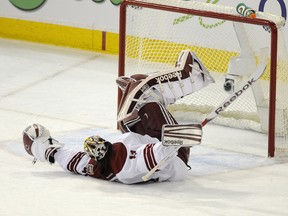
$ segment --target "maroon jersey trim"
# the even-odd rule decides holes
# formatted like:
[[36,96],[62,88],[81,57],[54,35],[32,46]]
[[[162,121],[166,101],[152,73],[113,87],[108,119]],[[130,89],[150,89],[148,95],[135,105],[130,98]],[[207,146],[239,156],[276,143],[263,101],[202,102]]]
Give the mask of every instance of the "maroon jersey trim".
[[78,152],[69,162],[67,165],[67,168],[68,170],[77,174],[81,174],[77,171],[77,167],[79,163],[85,154],[84,152]]
[[145,148],[144,149],[144,159],[146,166],[149,171],[154,168],[157,164],[157,163],[154,156],[153,148],[155,144],[147,144]]

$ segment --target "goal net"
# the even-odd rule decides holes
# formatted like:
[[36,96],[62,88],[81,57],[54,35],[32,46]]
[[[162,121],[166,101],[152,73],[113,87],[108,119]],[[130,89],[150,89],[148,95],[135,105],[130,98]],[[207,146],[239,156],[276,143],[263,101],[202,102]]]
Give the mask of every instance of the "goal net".
[[124,0],[121,6],[120,25],[119,76],[140,73],[150,74],[156,71],[164,71],[173,68],[180,52],[184,50],[189,49],[196,53],[205,66],[211,73],[216,82],[198,92],[185,97],[168,108],[176,118],[201,122],[214,109],[222,102],[255,71],[260,64],[267,64],[266,70],[259,80],[217,117],[211,123],[255,131],[259,133],[267,134],[268,156],[286,156],[288,152],[288,99],[287,95],[288,89],[288,57],[283,29],[286,20],[279,16],[262,12],[256,12],[256,19],[240,16],[234,7],[196,2],[176,0]]

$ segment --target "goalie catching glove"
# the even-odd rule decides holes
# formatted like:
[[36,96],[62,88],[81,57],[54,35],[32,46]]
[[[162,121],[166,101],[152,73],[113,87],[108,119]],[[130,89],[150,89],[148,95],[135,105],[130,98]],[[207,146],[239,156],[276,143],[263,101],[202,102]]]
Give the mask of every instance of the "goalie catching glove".
[[47,129],[43,126],[39,124],[33,124],[29,126],[23,131],[23,140],[24,148],[28,154],[34,156],[34,164],[37,160],[37,159],[43,162],[48,161],[46,162],[54,163],[55,162],[54,155],[58,149],[64,146],[64,144],[60,143],[56,140],[51,137],[50,134],[49,130]]

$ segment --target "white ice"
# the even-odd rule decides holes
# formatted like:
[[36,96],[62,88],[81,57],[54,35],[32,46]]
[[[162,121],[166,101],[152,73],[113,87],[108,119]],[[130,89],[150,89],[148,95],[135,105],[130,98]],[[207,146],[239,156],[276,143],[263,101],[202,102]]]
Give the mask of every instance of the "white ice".
[[[267,157],[266,138],[257,136],[252,132],[209,125],[204,130],[203,144],[191,149],[189,177],[186,181],[131,185],[126,185],[80,176],[63,171],[58,165],[38,162],[32,166],[32,157],[25,152],[22,143],[22,130],[32,123],[40,123],[47,127],[55,138],[72,148],[82,149],[82,142],[88,135],[97,134],[112,140],[119,134],[116,127],[117,88],[115,82],[117,75],[117,56],[10,40],[0,39],[0,170],[0,216],[20,216],[71,215],[126,216],[130,215],[143,216],[192,216],[221,216],[225,215],[242,216],[288,216],[288,166],[286,162]],[[254,145],[244,145],[248,139],[255,139]]]

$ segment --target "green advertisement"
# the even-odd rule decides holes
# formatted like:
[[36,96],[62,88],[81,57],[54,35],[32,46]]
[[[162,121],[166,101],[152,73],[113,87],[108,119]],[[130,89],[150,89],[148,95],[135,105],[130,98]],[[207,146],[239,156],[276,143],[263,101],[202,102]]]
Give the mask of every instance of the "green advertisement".
[[19,9],[27,11],[31,11],[37,9],[42,6],[45,2],[47,0],[9,0],[13,5]]
[[[28,11],[32,11],[37,9],[44,5],[45,1],[47,0],[9,0],[15,7],[21,10]],[[277,0],[278,4],[280,5],[281,11],[281,16],[287,19],[287,9],[284,0]],[[199,17],[199,23],[205,28],[213,28],[218,26],[224,23],[224,21],[221,21],[214,24],[206,25],[201,17],[200,19]],[[173,24],[178,24],[192,18],[194,16],[189,15],[187,16],[179,17],[179,18],[175,20]],[[260,11],[264,11],[265,6],[268,0],[258,0],[260,1],[258,10]],[[110,1],[113,5],[117,6],[121,4],[122,0],[110,0]],[[220,1],[218,0],[206,0],[206,3],[216,4]],[[101,3],[105,1],[106,0],[91,0],[96,3]]]
[[[46,1],[47,0],[9,0],[15,7],[21,10],[28,11],[32,11],[37,9],[41,7]],[[121,4],[122,0],[110,0],[111,3],[116,6]],[[96,3],[101,3],[105,1],[106,0],[91,0]]]

